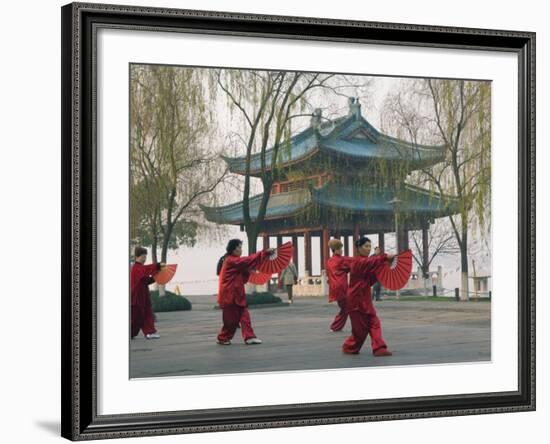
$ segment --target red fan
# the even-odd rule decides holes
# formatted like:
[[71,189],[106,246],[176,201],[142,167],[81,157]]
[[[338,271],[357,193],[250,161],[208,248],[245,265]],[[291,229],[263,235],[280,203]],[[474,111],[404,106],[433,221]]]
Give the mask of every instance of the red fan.
[[258,271],[263,273],[267,273],[270,275],[278,273],[285,269],[288,265],[293,254],[293,249],[292,242],[288,242],[283,244],[279,247],[265,260],[258,266]]
[[386,288],[390,290],[398,290],[404,287],[407,283],[410,277],[412,269],[412,251],[409,249],[400,253],[394,257],[391,263],[386,262],[375,271],[375,274],[380,283]]
[[257,285],[262,285],[266,283],[270,280],[271,276],[270,274],[260,272],[257,270],[253,270],[250,274],[248,281],[250,283]]
[[157,284],[163,285],[170,281],[174,275],[176,271],[177,267],[177,264],[170,264],[166,265],[159,271],[153,276],[154,279]]

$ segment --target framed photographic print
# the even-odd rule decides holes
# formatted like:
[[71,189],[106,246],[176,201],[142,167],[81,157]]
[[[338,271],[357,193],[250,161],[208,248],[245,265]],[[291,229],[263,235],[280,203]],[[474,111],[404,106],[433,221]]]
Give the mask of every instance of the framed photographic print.
[[522,411],[535,409],[535,34],[524,32],[107,5],[73,3],[62,7],[62,436],[79,440]]

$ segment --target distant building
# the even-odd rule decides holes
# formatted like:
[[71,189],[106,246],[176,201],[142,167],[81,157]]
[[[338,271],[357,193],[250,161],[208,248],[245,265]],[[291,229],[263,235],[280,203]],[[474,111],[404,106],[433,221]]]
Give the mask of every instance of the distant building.
[[409,290],[422,290],[427,286],[431,292],[434,285],[438,291],[443,289],[443,269],[441,265],[437,265],[437,269],[433,269],[428,271],[428,279],[426,283],[424,282],[423,275],[421,268],[419,267],[414,271],[412,272],[411,277],[408,284],[405,288]]
[[489,275],[478,275],[474,276],[468,276],[473,282],[472,290],[473,294],[472,297],[476,298],[477,297],[489,297],[489,293],[491,290],[489,279],[492,277]]

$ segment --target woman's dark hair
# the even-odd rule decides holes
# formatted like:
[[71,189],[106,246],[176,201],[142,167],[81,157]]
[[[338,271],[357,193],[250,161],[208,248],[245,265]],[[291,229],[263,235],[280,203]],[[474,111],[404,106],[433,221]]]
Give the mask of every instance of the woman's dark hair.
[[226,254],[232,254],[235,249],[239,246],[242,245],[242,241],[239,239],[231,239],[228,243],[226,247]]
[[242,245],[242,241],[239,239],[231,239],[228,243],[226,247],[226,254],[225,254],[219,259],[216,270],[216,274],[219,275],[224,261],[227,256],[232,254],[235,249],[240,245]]
[[141,256],[145,254],[147,254],[147,249],[143,247],[139,246],[136,246],[134,250],[134,255],[136,258]]
[[361,237],[355,241],[355,246],[358,248],[365,244],[365,243],[370,242],[371,242],[369,238],[364,236]]

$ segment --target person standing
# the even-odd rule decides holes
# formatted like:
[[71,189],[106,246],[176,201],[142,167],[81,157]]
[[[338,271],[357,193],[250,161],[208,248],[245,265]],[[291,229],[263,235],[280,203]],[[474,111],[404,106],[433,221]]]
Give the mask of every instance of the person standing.
[[218,303],[222,311],[223,325],[217,337],[217,344],[229,346],[237,328],[240,323],[242,336],[247,345],[263,343],[260,339],[256,337],[251,324],[250,315],[248,311],[244,286],[250,276],[250,272],[271,254],[275,250],[267,249],[248,256],[242,257],[242,242],[238,239],[233,239],[228,242],[225,255],[220,258],[217,267],[217,272],[219,276]]
[[146,339],[156,339],[160,338],[155,327],[150,294],[149,285],[154,282],[153,275],[160,270],[162,264],[156,263],[145,265],[147,257],[147,249],[137,246],[134,251],[135,261],[131,269],[130,279],[131,297],[131,330],[130,334],[132,339],[137,336],[141,329]]
[[371,287],[375,278],[374,271],[386,261],[392,260],[394,255],[383,254],[369,257],[371,246],[370,239],[361,236],[355,243],[359,256],[351,258],[349,289],[347,293],[347,306],[352,326],[352,335],[345,340],[342,346],[343,353],[358,354],[368,335],[371,335],[371,345],[374,356],[392,356],[382,336],[381,324],[373,304],[371,294]]
[[298,281],[298,272],[295,265],[292,260],[291,260],[286,268],[282,271],[281,278],[282,282],[286,289],[288,296],[288,300],[289,304],[293,304],[293,287]]
[[339,310],[330,327],[330,332],[336,332],[342,330],[348,318],[348,313],[346,303],[346,299],[348,288],[348,274],[350,270],[351,258],[342,255],[343,243],[338,239],[330,239],[328,245],[333,254],[326,262],[327,275],[329,287],[329,303],[337,302]]

